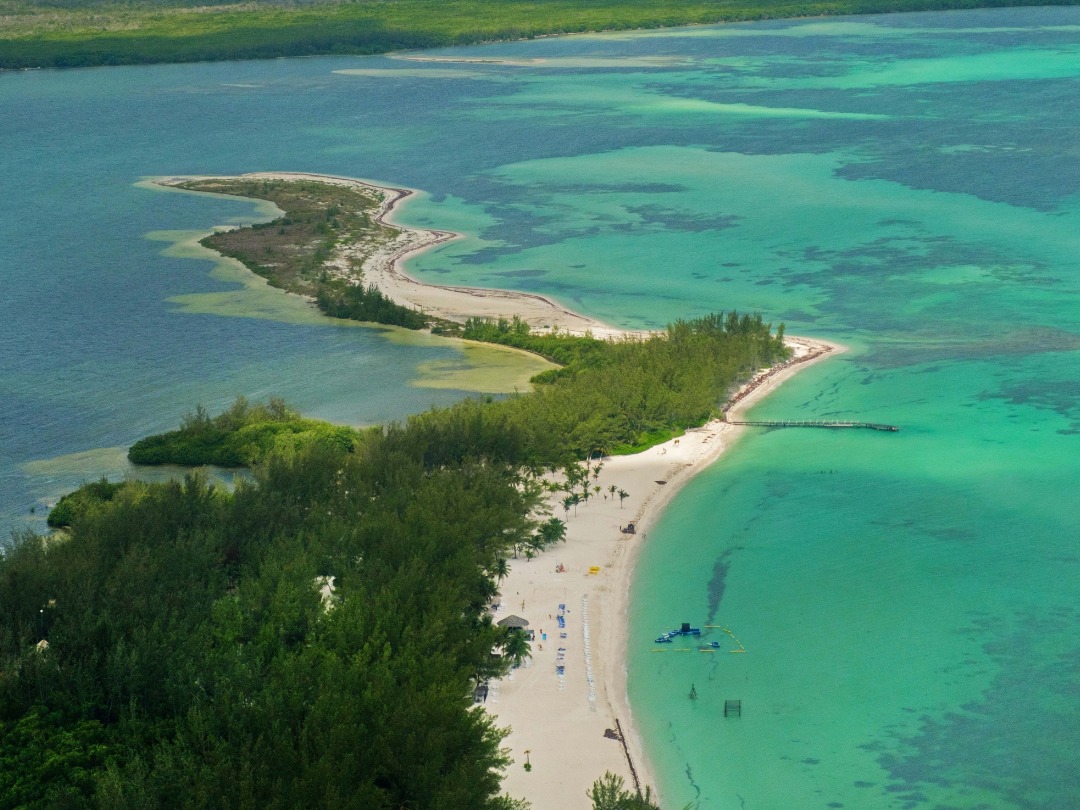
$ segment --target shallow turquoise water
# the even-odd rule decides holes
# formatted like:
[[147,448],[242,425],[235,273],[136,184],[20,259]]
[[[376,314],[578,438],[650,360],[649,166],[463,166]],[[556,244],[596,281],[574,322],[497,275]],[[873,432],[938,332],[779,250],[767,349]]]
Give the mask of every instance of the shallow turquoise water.
[[[0,75],[0,172],[20,179],[0,201],[4,297],[0,302],[0,511],[11,525],[24,521],[28,507],[73,478],[100,475],[117,453],[91,453],[49,465],[28,462],[119,445],[173,423],[197,402],[220,405],[236,394],[282,394],[313,414],[357,422],[383,420],[463,395],[410,388],[415,367],[441,350],[395,345],[366,330],[184,312],[169,298],[236,287],[209,275],[209,262],[163,256],[149,232],[197,229],[253,213],[250,205],[152,192],[132,185],[142,175],[285,169],[338,173],[415,186],[427,192],[401,211],[405,221],[461,230],[469,237],[414,262],[414,271],[430,279],[540,291],[619,325],[647,326],[723,308],[755,309],[794,332],[840,339],[852,352],[803,373],[754,411],[758,417],[851,418],[899,424],[902,432],[758,431],[688,487],[649,536],[633,588],[629,689],[667,805],[715,808],[1068,808],[1080,805],[1080,645],[1077,641],[1080,389],[1079,166],[1080,10],[1050,8],[787,22],[583,37],[442,51],[436,55],[547,61],[518,64],[436,63],[344,58]],[[728,626],[747,653],[653,653],[652,637],[679,621]],[[741,719],[722,718],[724,699],[742,699]]]

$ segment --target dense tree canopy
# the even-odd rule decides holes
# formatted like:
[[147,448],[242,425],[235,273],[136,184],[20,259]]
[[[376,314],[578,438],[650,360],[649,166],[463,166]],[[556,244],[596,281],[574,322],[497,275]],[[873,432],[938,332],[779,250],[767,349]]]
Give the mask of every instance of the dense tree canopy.
[[773,364],[787,357],[782,324],[775,333],[760,317],[730,312],[672,324],[662,333],[647,338],[610,341],[564,335],[532,335],[524,324],[470,322],[465,334],[534,351],[568,365],[535,377],[536,391],[491,404],[469,403],[415,417],[413,427],[447,432],[455,440],[469,444],[477,432],[492,438],[515,459],[527,464],[564,463],[595,453],[635,452],[679,434],[688,427],[700,425],[716,413],[729,392],[756,369]]
[[[502,732],[473,703],[473,689],[527,653],[521,638],[493,625],[487,610],[513,550],[533,552],[563,540],[566,527],[542,510],[540,471],[566,465],[589,483],[576,461],[599,449],[626,448],[706,419],[739,381],[758,367],[787,356],[780,337],[757,317],[731,313],[673,325],[650,339],[607,342],[572,337],[566,366],[526,396],[470,400],[364,433],[302,419],[278,400],[256,406],[242,399],[216,418],[199,409],[172,433],[141,441],[132,450],[133,460],[250,464],[253,472],[230,492],[194,475],[166,484],[96,482],[65,498],[51,518],[67,529],[53,537],[19,536],[0,559],[0,794],[11,807],[203,807],[510,808],[513,802],[499,795]],[[511,327],[515,340],[531,340],[527,330]],[[544,337],[553,357],[561,348]]]
[[136,464],[172,464],[188,466],[214,465],[224,467],[248,467],[275,451],[280,451],[316,443],[351,451],[362,435],[350,428],[302,418],[299,414],[288,409],[280,399],[271,399],[269,406],[252,405],[241,396],[230,409],[212,419],[201,406],[185,418],[179,430],[147,437],[135,443],[129,450],[128,458]]
[[[13,805],[46,806],[65,797],[66,806],[454,808],[507,806],[498,796],[501,734],[483,712],[471,710],[473,685],[503,672],[506,664],[491,652],[508,643],[507,631],[493,626],[485,609],[496,589],[492,574],[513,544],[528,542],[535,530],[536,488],[525,484],[512,466],[479,456],[433,469],[388,441],[372,438],[355,454],[317,443],[298,451],[273,455],[231,494],[197,477],[162,485],[132,483],[76,513],[66,536],[46,540],[30,535],[18,538],[0,564],[0,794]],[[319,577],[334,577],[332,595],[319,594]]]

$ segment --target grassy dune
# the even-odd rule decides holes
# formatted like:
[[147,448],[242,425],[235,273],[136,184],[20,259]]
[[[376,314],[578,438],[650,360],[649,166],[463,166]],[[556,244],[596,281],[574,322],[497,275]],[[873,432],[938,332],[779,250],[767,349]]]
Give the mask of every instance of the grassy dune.
[[285,5],[261,1],[239,5],[189,6],[143,0],[127,3],[68,0],[28,3],[17,0],[0,0],[0,68],[56,67],[265,58],[320,54],[364,54],[587,31],[646,28],[728,21],[957,8],[1048,4],[1010,0],[699,0],[386,0]]

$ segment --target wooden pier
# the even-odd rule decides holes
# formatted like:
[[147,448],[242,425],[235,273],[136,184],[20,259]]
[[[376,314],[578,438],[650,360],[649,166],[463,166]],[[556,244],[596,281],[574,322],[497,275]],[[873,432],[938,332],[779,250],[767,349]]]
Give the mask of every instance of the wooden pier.
[[727,420],[728,424],[748,426],[777,428],[784,427],[827,428],[863,428],[889,432],[899,432],[899,427],[886,424],[849,421],[792,420]]
[[642,789],[640,781],[629,751],[619,720],[616,717],[614,721],[616,726],[616,739],[620,742],[627,760],[629,769],[632,777],[637,795],[642,797]]

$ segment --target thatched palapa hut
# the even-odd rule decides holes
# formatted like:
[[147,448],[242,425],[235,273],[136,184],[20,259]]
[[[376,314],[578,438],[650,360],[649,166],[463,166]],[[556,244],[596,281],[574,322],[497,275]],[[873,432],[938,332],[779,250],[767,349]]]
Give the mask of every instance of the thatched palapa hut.
[[529,622],[521,617],[514,615],[510,615],[497,622],[497,626],[520,630],[523,630],[529,626]]

